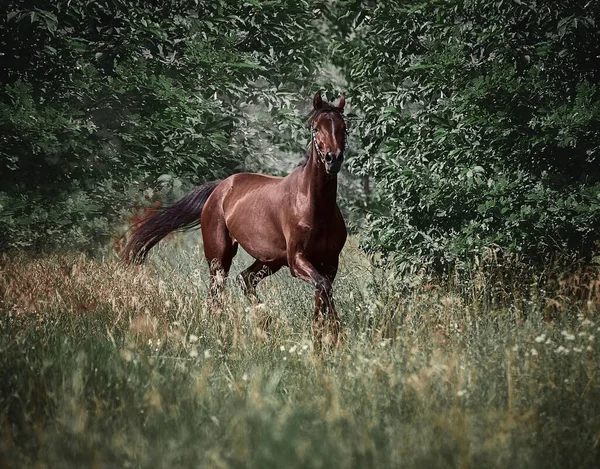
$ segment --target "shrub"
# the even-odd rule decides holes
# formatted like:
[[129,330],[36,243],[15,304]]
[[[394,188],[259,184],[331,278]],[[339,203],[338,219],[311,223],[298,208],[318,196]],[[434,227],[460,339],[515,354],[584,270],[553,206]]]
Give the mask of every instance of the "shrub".
[[374,6],[357,5],[345,12],[346,29],[354,29],[337,46],[348,65],[346,72],[354,92],[354,101],[365,115],[360,128],[365,151],[353,161],[355,171],[375,178],[382,202],[381,213],[373,213],[367,246],[393,255],[403,271],[429,266],[439,272],[480,255],[490,248],[537,263],[555,253],[567,251],[589,256],[600,237],[600,95],[598,88],[600,77],[598,4],[575,1],[541,3],[534,1],[517,2],[472,0],[431,2],[379,2]]

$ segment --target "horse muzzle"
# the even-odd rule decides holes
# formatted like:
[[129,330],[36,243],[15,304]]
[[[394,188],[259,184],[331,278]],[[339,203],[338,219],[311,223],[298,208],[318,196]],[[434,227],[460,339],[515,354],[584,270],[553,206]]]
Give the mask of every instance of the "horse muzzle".
[[325,156],[324,163],[327,174],[335,175],[339,172],[342,166],[343,160],[343,153],[339,152],[331,153],[328,152]]

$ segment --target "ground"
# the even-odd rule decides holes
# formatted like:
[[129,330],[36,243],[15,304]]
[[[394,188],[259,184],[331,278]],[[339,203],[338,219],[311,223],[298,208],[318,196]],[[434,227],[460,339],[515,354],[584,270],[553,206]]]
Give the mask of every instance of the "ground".
[[[344,252],[335,292],[345,328],[345,342],[337,349],[314,353],[311,333],[312,291],[284,270],[258,286],[262,304],[251,304],[232,281],[222,308],[216,313],[205,300],[209,275],[196,237],[182,233],[152,254],[146,266],[125,268],[115,259],[95,260],[82,255],[6,256],[0,262],[0,466],[5,467],[441,467],[598,467],[600,435],[599,301],[593,290],[584,300],[562,296],[534,283],[516,294],[508,284],[502,296],[487,293],[498,288],[474,281],[471,293],[417,277],[405,286],[387,270],[373,267],[352,239]],[[233,268],[234,275],[250,262],[242,252]]]

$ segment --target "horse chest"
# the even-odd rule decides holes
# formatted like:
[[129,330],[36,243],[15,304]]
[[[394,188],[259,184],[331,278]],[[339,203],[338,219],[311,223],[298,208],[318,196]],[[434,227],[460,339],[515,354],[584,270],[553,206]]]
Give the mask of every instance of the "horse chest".
[[305,246],[305,250],[309,253],[314,253],[312,254],[320,255],[326,253],[327,251],[328,244],[326,236],[317,233],[317,234],[312,233],[306,240]]
[[322,223],[318,224],[299,224],[301,235],[298,243],[307,256],[320,258],[325,257],[329,254],[337,255],[335,243],[331,236],[332,232],[331,226],[329,224]]

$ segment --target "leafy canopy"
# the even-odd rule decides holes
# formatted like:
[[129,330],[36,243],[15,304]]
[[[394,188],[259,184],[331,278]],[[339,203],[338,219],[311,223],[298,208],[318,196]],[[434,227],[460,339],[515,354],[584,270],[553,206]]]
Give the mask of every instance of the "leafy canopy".
[[317,24],[321,2],[284,0],[271,2],[185,0],[141,3],[124,0],[85,1],[81,0],[31,1],[9,0],[7,14],[0,17],[0,43],[4,54],[0,58],[0,248],[87,247],[91,242],[105,239],[119,214],[128,210],[144,189],[149,196],[153,189],[223,177],[243,168],[252,153],[256,132],[270,128],[253,120],[253,106],[270,109],[290,106],[312,81],[321,56]]
[[600,238],[600,94],[597,86],[600,80],[599,2],[563,1],[559,2],[519,1],[448,0],[431,2],[405,1],[378,2],[372,7],[357,2],[344,11],[337,49],[344,62],[354,101],[364,115],[360,128],[364,151],[354,160],[354,171],[375,177],[383,206],[372,215],[367,247],[392,254],[403,271],[428,266],[440,271],[490,251],[538,260],[565,250],[589,255]]

